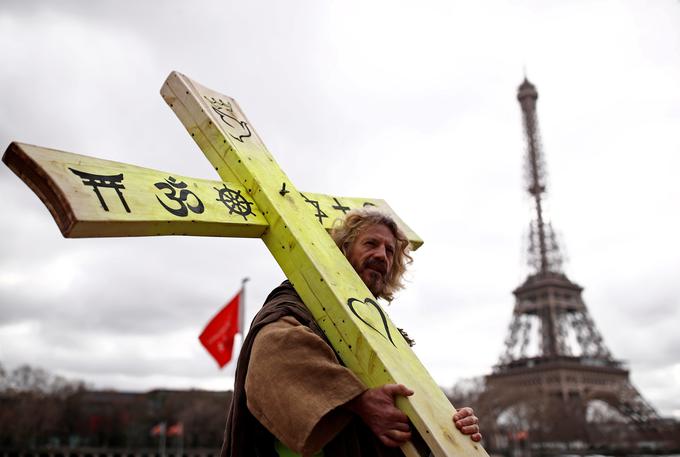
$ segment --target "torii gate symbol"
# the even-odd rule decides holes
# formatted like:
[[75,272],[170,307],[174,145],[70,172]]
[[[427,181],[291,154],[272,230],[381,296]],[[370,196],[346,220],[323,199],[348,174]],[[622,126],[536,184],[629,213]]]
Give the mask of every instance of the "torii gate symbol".
[[[423,242],[382,200],[332,196],[298,191],[272,157],[234,99],[215,92],[173,71],[162,86],[161,94],[217,171],[222,181],[203,180],[19,143],[10,143],[2,160],[33,189],[48,208],[65,237],[188,235],[231,237],[258,237],[262,239],[317,321],[343,362],[369,387],[390,383],[401,383],[416,391],[412,397],[397,399],[397,406],[407,414],[421,437],[422,448],[409,441],[401,448],[407,456],[487,456],[485,450],[458,431],[451,420],[455,410],[327,233],[335,219],[344,215],[348,209],[373,205],[392,215],[406,233],[414,250]],[[122,204],[106,204],[106,198],[112,199],[115,193]],[[173,191],[181,188],[178,197]]]

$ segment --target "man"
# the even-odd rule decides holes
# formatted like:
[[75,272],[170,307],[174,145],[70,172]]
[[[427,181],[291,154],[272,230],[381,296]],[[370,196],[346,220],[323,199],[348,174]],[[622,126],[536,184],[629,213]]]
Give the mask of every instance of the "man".
[[[348,369],[341,364],[322,331],[289,282],[285,281],[269,295],[262,309],[254,319],[238,360],[234,392],[227,423],[221,457],[238,456],[350,456],[354,457],[402,455],[398,447],[412,438],[407,416],[393,405],[397,396],[409,396],[414,393],[404,385],[391,384],[369,389]],[[392,218],[372,209],[350,211],[341,225],[334,230],[331,236],[374,296],[392,300],[396,291],[402,288],[402,276],[411,260],[408,240]],[[477,419],[470,408],[461,408],[453,418],[457,427],[475,441],[481,441]]]

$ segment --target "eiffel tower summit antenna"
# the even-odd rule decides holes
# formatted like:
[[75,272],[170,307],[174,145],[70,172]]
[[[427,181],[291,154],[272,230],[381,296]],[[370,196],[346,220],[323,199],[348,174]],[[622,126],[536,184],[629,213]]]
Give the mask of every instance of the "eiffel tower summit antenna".
[[534,205],[535,217],[530,227],[529,260],[530,265],[543,274],[550,272],[561,272],[562,264],[562,257],[556,240],[556,236],[550,223],[545,221],[543,204],[546,191],[546,174],[536,111],[536,103],[539,95],[534,85],[527,80],[526,75],[518,90],[517,98],[522,108],[523,122],[527,145],[525,169],[525,175],[527,183],[527,190],[531,197]]
[[[562,257],[551,225],[543,213],[547,184],[544,155],[542,150],[536,110],[538,95],[536,88],[525,76],[518,89],[517,98],[521,106],[526,144],[526,190],[530,195],[533,208],[533,219],[530,226],[529,261],[531,271],[523,283],[513,291],[515,304],[504,350],[491,375],[486,376],[486,389],[481,401],[484,416],[497,417],[510,408],[524,405],[524,411],[542,411],[542,416],[533,424],[540,423],[539,440],[561,440],[578,439],[589,441],[586,413],[590,402],[596,400],[602,401],[618,412],[623,418],[641,430],[658,421],[659,416],[630,383],[628,371],[620,361],[613,358],[588,311],[582,296],[583,288],[570,280],[562,270]],[[545,411],[552,411],[548,418]]]

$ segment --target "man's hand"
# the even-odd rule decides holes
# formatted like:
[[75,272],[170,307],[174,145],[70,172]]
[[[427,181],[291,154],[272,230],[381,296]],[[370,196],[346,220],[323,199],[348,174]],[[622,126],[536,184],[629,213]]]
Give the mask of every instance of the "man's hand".
[[455,425],[463,434],[470,435],[470,437],[473,441],[477,442],[481,441],[482,437],[479,427],[479,420],[474,414],[473,408],[467,407],[463,407],[454,414],[453,419]]
[[407,416],[395,406],[395,397],[399,395],[406,396],[411,396],[415,392],[400,384],[387,384],[380,387],[369,389],[346,404],[347,408],[359,415],[381,442],[388,447],[398,447],[410,440],[411,435]]

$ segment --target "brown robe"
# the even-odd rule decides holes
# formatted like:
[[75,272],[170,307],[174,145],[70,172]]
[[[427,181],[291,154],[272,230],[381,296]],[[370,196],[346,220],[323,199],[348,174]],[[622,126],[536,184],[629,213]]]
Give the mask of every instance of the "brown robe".
[[271,293],[255,318],[241,350],[236,371],[234,394],[228,416],[221,456],[276,456],[274,445],[277,439],[292,450],[305,456],[311,455],[323,448],[325,457],[351,456],[356,457],[403,455],[400,450],[383,446],[358,417],[341,406],[364,391],[366,387],[350,370],[342,366],[322,331],[289,282],[285,282]]

